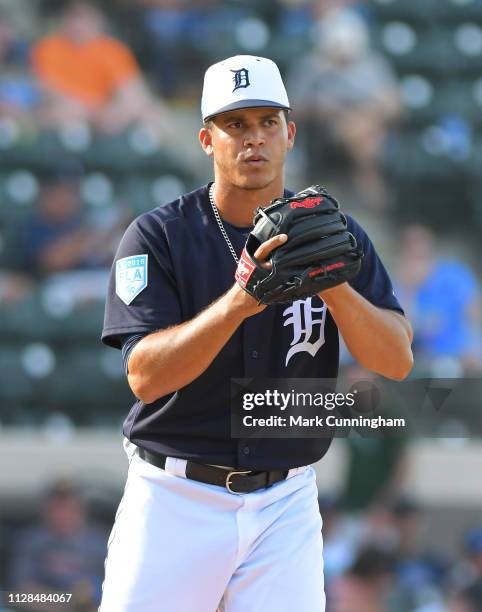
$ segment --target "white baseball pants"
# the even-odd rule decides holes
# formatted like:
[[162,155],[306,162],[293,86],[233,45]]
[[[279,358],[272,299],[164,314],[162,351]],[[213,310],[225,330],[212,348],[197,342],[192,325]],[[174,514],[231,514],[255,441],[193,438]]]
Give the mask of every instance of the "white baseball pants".
[[311,467],[291,470],[288,479],[265,489],[247,494],[235,495],[220,487],[197,482],[185,478],[185,460],[169,459],[165,470],[152,466],[134,453],[131,458],[126,486],[109,540],[102,600],[99,612],[214,612],[218,609],[222,612],[325,612],[323,574],[321,520],[318,510],[315,474]]

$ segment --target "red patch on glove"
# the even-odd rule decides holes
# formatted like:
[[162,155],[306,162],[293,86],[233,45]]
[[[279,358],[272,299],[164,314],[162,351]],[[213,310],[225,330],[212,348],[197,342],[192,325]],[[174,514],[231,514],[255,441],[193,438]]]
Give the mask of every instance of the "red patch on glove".
[[324,198],[320,196],[318,197],[307,198],[299,202],[295,201],[290,204],[291,209],[302,208],[313,208],[318,205],[322,203],[323,199]]
[[235,278],[242,287],[246,287],[249,280],[256,267],[247,257],[245,249],[244,248],[235,274]]

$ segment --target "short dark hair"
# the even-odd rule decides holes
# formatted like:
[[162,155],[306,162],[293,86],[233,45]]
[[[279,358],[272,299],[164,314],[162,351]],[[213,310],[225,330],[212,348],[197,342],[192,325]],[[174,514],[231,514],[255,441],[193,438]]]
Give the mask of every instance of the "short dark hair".
[[46,501],[61,499],[70,499],[72,498],[81,499],[81,494],[77,485],[69,479],[64,479],[62,478],[51,483],[46,490],[44,496]]
[[64,14],[74,10],[78,7],[85,6],[96,11],[97,12],[102,13],[102,3],[98,0],[67,0],[63,3],[62,10]]
[[394,553],[376,545],[367,545],[360,550],[350,569],[350,574],[363,579],[375,578],[387,574],[393,573],[396,561]]

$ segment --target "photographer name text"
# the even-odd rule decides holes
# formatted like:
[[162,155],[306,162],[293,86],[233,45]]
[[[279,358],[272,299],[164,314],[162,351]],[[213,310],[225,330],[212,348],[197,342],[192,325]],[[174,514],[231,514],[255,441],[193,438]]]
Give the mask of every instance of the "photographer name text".
[[373,429],[377,429],[383,427],[406,427],[405,419],[401,418],[385,418],[380,416],[374,417],[341,417],[333,415],[329,415],[325,417],[318,416],[314,417],[306,417],[291,415],[287,417],[278,416],[260,417],[255,417],[251,415],[245,415],[242,420],[244,427],[271,427],[275,428],[282,427],[305,427],[309,428],[318,427],[369,427]]

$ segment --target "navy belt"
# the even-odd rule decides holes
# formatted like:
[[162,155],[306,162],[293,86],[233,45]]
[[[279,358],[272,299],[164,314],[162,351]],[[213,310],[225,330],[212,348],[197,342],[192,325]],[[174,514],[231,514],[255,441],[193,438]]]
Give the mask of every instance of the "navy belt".
[[[207,484],[211,484],[226,488],[229,492],[235,494],[250,493],[261,489],[268,488],[280,481],[286,479],[289,471],[264,471],[242,470],[231,470],[213,466],[201,464],[187,460],[186,467],[186,478]],[[141,458],[151,464],[165,470],[167,456],[149,451],[139,447],[138,453]]]

